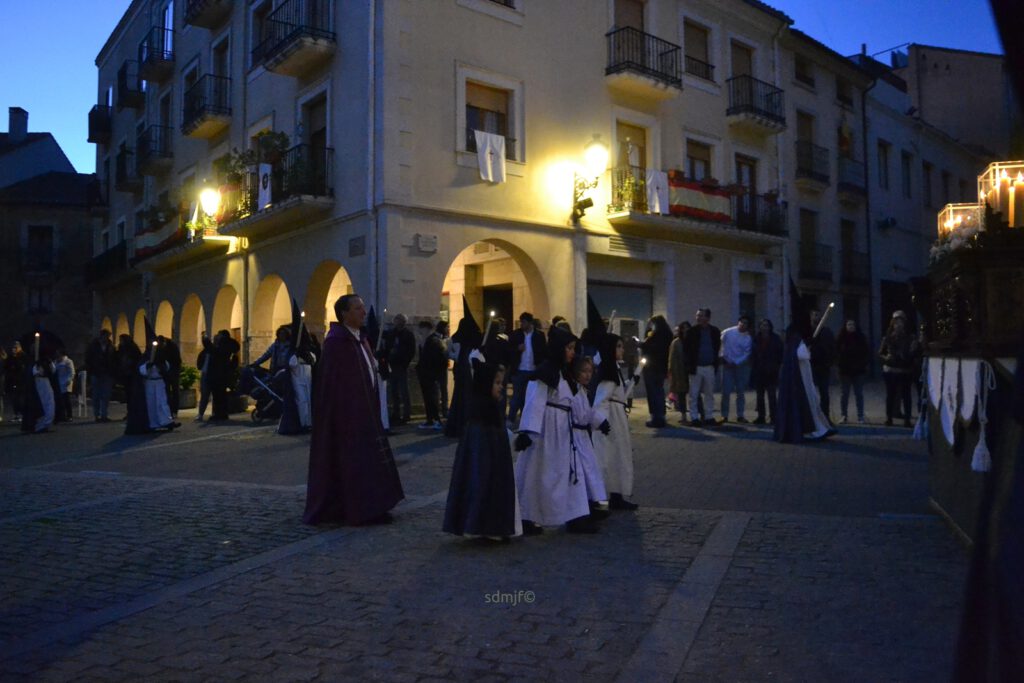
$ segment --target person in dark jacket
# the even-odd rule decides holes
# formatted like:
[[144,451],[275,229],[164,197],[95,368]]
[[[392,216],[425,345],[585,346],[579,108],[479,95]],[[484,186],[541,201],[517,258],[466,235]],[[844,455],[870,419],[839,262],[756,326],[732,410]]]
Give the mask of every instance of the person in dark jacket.
[[753,424],[765,424],[767,414],[767,422],[773,424],[776,414],[779,377],[783,359],[784,345],[779,335],[775,333],[772,321],[762,318],[753,346],[752,384],[756,393],[756,418]]
[[172,339],[160,335],[157,339],[168,369],[164,375],[165,382],[167,389],[168,402],[172,416],[176,417],[179,409],[180,397],[180,378],[182,366],[182,360],[179,347]]
[[213,342],[204,330],[201,336],[201,343],[202,349],[197,356],[196,362],[196,366],[200,374],[200,395],[196,420],[198,422],[203,422],[211,396],[211,390],[209,380],[210,363],[212,355],[213,346]]
[[848,408],[850,389],[853,389],[859,423],[865,423],[863,389],[864,379],[870,360],[870,350],[866,337],[858,328],[856,321],[851,319],[846,322],[836,341],[836,359],[841,385],[841,423],[848,423]]
[[88,345],[86,352],[86,365],[87,377],[91,387],[94,418],[96,422],[109,422],[108,408],[117,372],[116,352],[111,340],[111,331],[103,328],[96,339]]
[[[836,351],[835,346],[835,335],[826,324],[809,342],[809,349],[811,353],[811,366],[814,383],[819,393],[821,410],[830,420],[830,383],[831,369],[835,362]],[[821,318],[820,311],[811,310],[811,321],[812,329],[816,328]]]
[[883,376],[886,388],[886,426],[892,426],[901,402],[904,427],[912,427],[911,418],[911,387],[917,342],[907,330],[906,314],[900,309],[893,313],[888,330],[882,341],[879,351],[879,357],[883,364]]
[[673,338],[672,331],[664,316],[656,315],[649,320],[645,339],[641,345],[641,351],[646,361],[642,371],[651,419],[646,423],[646,427],[659,428],[667,426],[664,384],[668,374],[669,349]]
[[440,412],[439,391],[440,383],[446,381],[447,357],[442,336],[447,324],[443,321],[439,322],[436,328],[428,321],[422,321],[419,326],[428,333],[420,347],[419,358],[416,369],[425,406],[426,420],[419,428],[439,430],[443,429]]
[[227,330],[220,330],[217,334],[211,347],[207,349],[210,354],[208,362],[208,380],[212,402],[211,421],[223,421],[229,419],[228,390],[231,386],[238,366],[238,355],[240,348],[238,342],[232,338]]
[[411,408],[411,401],[408,384],[408,369],[416,353],[416,342],[415,335],[407,326],[407,317],[400,313],[394,316],[392,330],[386,335],[385,345],[390,373],[388,380],[388,395],[392,402],[390,420],[391,425],[405,425],[410,418]]
[[536,369],[543,360],[546,349],[546,340],[531,313],[523,312],[519,317],[520,327],[511,333],[509,341],[513,356],[509,371],[513,388],[513,395],[509,406],[508,421],[514,421],[524,405],[526,389],[529,381],[533,379]]
[[689,382],[690,388],[689,405],[691,426],[698,426],[702,424],[698,409],[701,404],[698,397],[702,397],[705,421],[712,425],[718,424],[714,416],[714,389],[716,373],[720,359],[721,331],[710,323],[712,311],[708,308],[701,308],[696,312],[696,324],[687,332],[683,342],[683,349],[686,366],[690,374]]
[[123,388],[126,405],[131,403],[140,395],[134,389],[139,366],[142,362],[143,355],[141,350],[130,335],[121,333],[116,353],[117,381]]

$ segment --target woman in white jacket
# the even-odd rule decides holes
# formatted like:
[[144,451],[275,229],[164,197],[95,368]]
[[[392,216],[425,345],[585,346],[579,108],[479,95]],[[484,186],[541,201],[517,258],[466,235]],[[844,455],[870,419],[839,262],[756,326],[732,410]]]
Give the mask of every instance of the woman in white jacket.
[[625,378],[623,365],[624,347],[621,337],[609,333],[603,337],[599,349],[602,362],[599,368],[599,380],[593,407],[606,415],[610,426],[610,433],[594,433],[594,447],[603,471],[606,488],[609,494],[609,508],[616,510],[636,510],[639,506],[625,499],[633,494],[633,453],[626,407],[639,377]]

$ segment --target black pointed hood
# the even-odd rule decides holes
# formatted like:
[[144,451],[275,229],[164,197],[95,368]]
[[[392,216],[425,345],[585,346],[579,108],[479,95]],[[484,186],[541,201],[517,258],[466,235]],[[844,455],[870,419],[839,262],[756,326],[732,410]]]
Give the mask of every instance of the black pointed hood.
[[622,341],[620,336],[611,333],[607,333],[602,336],[598,349],[601,356],[602,362],[598,369],[598,374],[599,382],[608,381],[612,381],[617,385],[621,384],[621,379],[616,361],[615,361],[617,344]]
[[556,388],[563,373],[567,368],[564,358],[564,351],[569,344],[579,342],[578,338],[568,330],[558,326],[553,326],[548,330],[547,345],[545,351],[545,358],[542,364],[537,368],[537,378],[552,388]]

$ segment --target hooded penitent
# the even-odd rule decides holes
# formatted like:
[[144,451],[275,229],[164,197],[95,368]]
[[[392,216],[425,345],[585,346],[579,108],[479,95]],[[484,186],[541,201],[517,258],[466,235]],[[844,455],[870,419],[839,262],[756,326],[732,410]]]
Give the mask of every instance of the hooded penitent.
[[602,362],[598,369],[598,373],[599,382],[608,381],[614,382],[617,386],[621,384],[621,379],[616,361],[615,362],[617,345],[623,340],[617,335],[609,333],[602,336],[599,348]]
[[470,400],[472,373],[469,355],[482,344],[482,333],[471,313],[467,302],[463,297],[463,317],[460,321],[457,330],[450,340],[459,346],[459,354],[453,370],[453,388],[447,421],[444,432],[446,436],[456,437],[460,435],[467,418],[467,407]]
[[549,329],[545,358],[536,371],[536,377],[552,388],[557,388],[560,377],[565,377],[569,382],[571,387],[575,387],[575,383],[572,378],[565,360],[565,348],[571,344],[578,342],[578,338],[569,331],[557,326],[553,326]]

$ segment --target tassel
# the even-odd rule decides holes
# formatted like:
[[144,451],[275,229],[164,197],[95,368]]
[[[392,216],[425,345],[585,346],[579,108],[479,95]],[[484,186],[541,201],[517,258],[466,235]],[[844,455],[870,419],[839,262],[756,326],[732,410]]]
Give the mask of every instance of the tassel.
[[981,361],[981,373],[982,379],[979,396],[978,415],[980,426],[980,431],[978,443],[974,451],[971,464],[971,470],[978,472],[987,472],[991,470],[991,455],[986,443],[987,409],[988,391],[996,389],[995,375],[991,365],[985,361]]

